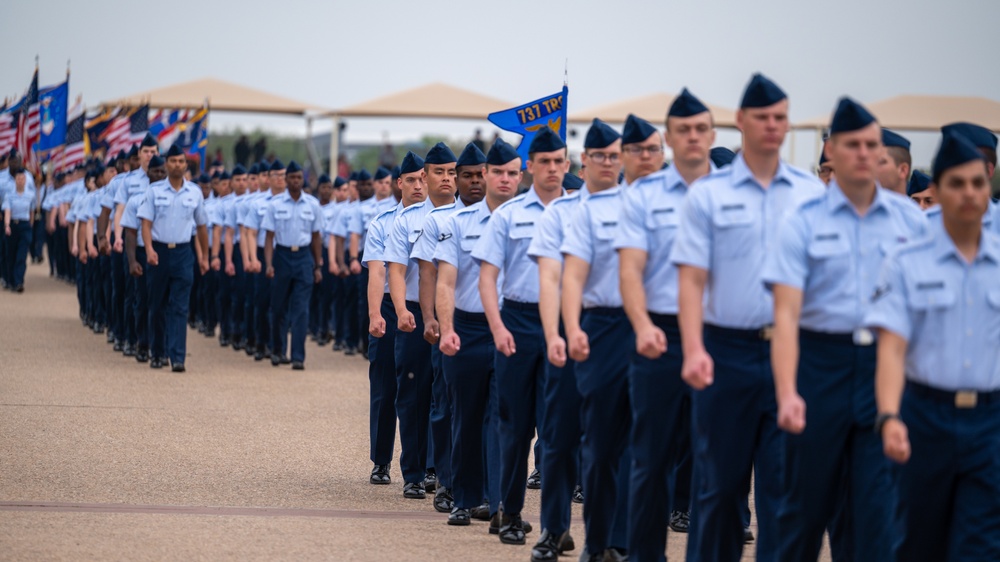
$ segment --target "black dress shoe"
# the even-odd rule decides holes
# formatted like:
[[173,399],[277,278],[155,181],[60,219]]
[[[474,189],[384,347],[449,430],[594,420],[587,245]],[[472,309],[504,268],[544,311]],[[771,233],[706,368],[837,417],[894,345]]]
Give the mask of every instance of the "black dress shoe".
[[[494,514],[490,520],[489,533],[495,535],[499,533],[500,526],[502,517],[502,513],[499,512]],[[521,522],[522,529],[526,535],[527,534],[531,533],[533,529],[532,525],[528,522],[522,519]]]
[[404,485],[403,494],[405,499],[426,499],[426,494],[425,489],[421,483],[408,483]]
[[17,293],[23,293],[24,291],[24,287],[23,285],[19,285],[13,290]]
[[186,372],[185,371],[185,367],[183,363],[176,363],[172,364],[172,371],[176,373]]
[[124,348],[124,347],[121,341],[116,339],[113,346],[113,350],[116,352],[122,352]]
[[276,355],[271,355],[271,358],[270,358],[272,366],[276,367],[280,365],[281,361],[281,357],[280,356],[275,354]]
[[749,527],[745,527],[743,537],[745,543],[749,543],[754,542],[755,538],[753,533]]
[[216,329],[212,328],[205,327],[203,334],[206,338],[214,338],[215,336],[215,330]]
[[584,496],[583,491],[581,485],[577,485],[574,489],[571,500],[573,503],[582,504],[584,503]]
[[244,343],[238,339],[237,339],[233,341],[231,345],[234,351],[239,351],[243,349],[244,345]]
[[442,486],[442,487],[437,488],[434,499],[434,506],[435,510],[441,513],[449,513],[453,511],[454,507],[454,499],[452,494],[448,488]]
[[513,515],[504,514],[501,520],[500,526],[498,534],[501,543],[513,545],[521,545],[525,544],[525,533],[522,526],[521,517],[519,514],[511,514]]
[[429,469],[426,473],[422,484],[424,488],[427,492],[435,492],[437,485],[437,478],[436,473],[434,469]]
[[95,322],[92,326],[92,331],[96,334],[102,334],[104,331],[104,327],[99,324]]
[[300,361],[293,361],[291,364],[293,370],[304,370],[304,363]]
[[604,562],[628,562],[628,555],[626,550],[618,547],[609,547],[604,554]]
[[349,347],[347,347],[343,353],[347,356],[352,356],[356,354],[357,352],[357,348],[353,346]]
[[255,345],[249,344],[249,343],[245,345],[244,350],[247,356],[253,356],[255,353]]
[[261,361],[264,359],[265,355],[263,351],[261,350],[257,350],[254,354],[254,360],[257,361]]
[[598,553],[594,554],[589,553],[585,548],[579,559],[580,562],[605,562],[605,553],[603,552]]
[[389,465],[375,465],[371,472],[370,483],[374,485],[387,485],[391,483],[391,480],[389,472]]
[[126,344],[123,349],[122,352],[125,357],[132,357],[136,355],[135,347],[130,344]]
[[574,549],[575,545],[568,531],[559,536],[554,535],[547,530],[543,530],[538,542],[533,547],[531,553],[531,558],[532,562],[548,562],[558,560],[559,555]]
[[540,473],[537,467],[528,475],[526,487],[529,489],[540,489],[541,487]]
[[149,353],[147,348],[139,347],[136,352],[136,358],[137,362],[144,363],[149,360]]
[[150,367],[154,369],[159,369],[166,365],[164,359],[157,357],[153,357],[150,361]]
[[112,345],[115,341],[115,337],[113,332],[109,329],[107,333],[106,342],[107,343]]
[[470,509],[470,516],[474,519],[484,521],[490,521],[489,505],[484,503],[478,506],[474,507]]
[[669,522],[669,528],[674,531],[680,533],[688,533],[690,525],[690,517],[689,512],[674,510],[671,514]]
[[227,347],[230,345],[230,341],[228,337],[224,336],[220,336],[219,343],[221,347]]
[[332,349],[336,352],[341,351],[344,349],[343,343],[341,342],[335,342]]
[[280,363],[284,365],[289,364],[291,363],[290,359],[286,356],[281,356],[280,361]]
[[469,510],[456,507],[452,509],[448,518],[447,524],[453,526],[467,526],[471,524],[471,516]]

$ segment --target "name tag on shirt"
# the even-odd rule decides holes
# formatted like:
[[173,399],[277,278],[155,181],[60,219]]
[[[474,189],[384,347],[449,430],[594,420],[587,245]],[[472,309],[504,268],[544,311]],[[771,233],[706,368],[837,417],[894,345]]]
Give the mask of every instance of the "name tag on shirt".
[[830,233],[828,234],[820,234],[815,236],[815,241],[833,241],[839,239],[839,233]]
[[279,209],[281,208],[275,210],[275,218],[278,219],[282,219],[282,220],[291,218],[291,212],[287,209]]
[[308,209],[301,211],[301,217],[306,220],[311,221],[314,219],[314,215],[312,211]]
[[168,196],[156,196],[154,202],[155,206],[165,206],[170,204],[171,200]]
[[942,289],[945,287],[945,283],[942,281],[936,281],[934,282],[922,282],[916,284],[916,289],[921,291],[926,290],[931,290]]

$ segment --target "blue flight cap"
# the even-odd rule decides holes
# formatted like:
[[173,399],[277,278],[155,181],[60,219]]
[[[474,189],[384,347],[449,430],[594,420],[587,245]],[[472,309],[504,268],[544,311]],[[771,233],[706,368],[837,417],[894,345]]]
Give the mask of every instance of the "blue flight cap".
[[259,168],[257,164],[253,164],[248,172],[250,174],[255,175],[259,173]]
[[625,122],[622,135],[622,144],[624,145],[644,142],[647,139],[652,135],[657,132],[656,128],[648,122],[638,117],[633,114],[629,114]]
[[285,165],[279,159],[275,159],[268,169],[268,171],[280,171],[285,169]]
[[130,158],[138,157],[138,145],[135,144],[134,143],[127,154],[127,157]]
[[55,180],[60,181],[64,179],[65,178],[65,174],[62,172],[57,172],[54,177]]
[[457,162],[457,158],[449,147],[442,142],[438,142],[428,152],[425,158],[425,164],[444,164]]
[[323,175],[320,175],[317,181],[317,185],[320,185],[330,183],[332,184],[331,178],[326,174],[321,174]]
[[830,131],[830,135],[834,134],[859,130],[867,126],[876,121],[875,117],[864,107],[849,97],[845,96],[840,99],[831,120]]
[[882,141],[884,146],[891,147],[889,146],[899,147],[909,151],[911,144],[909,140],[895,132],[885,128],[882,128]]
[[600,149],[608,147],[616,141],[621,138],[620,134],[608,125],[599,119],[595,118],[587,132],[584,142],[584,149]]
[[986,148],[997,149],[998,143],[997,137],[989,130],[982,126],[966,122],[958,122],[943,126],[941,130],[943,134],[951,133],[957,133],[963,136],[967,139],[974,145],[981,148]]
[[342,187],[347,184],[347,180],[339,176],[338,175],[334,180],[334,188],[338,188]]
[[734,160],[736,156],[735,152],[725,147],[715,147],[710,150],[710,158],[716,167],[720,168],[730,164]]
[[230,176],[234,177],[238,175],[246,175],[247,171],[245,167],[238,163],[233,169]]
[[222,180],[231,180],[232,178],[229,172],[224,171],[220,173],[219,179]]
[[300,165],[293,160],[289,162],[286,168],[286,174],[289,174],[303,171]]
[[103,165],[99,164],[97,164],[94,169],[94,176],[95,178],[100,176],[104,173],[106,169]]
[[184,156],[184,153],[180,146],[174,143],[167,152],[166,157],[168,158],[178,156]]
[[469,166],[476,166],[481,167],[486,161],[486,157],[476,144],[469,142],[457,159],[456,167]]
[[787,98],[785,92],[772,81],[759,73],[755,73],[752,77],[744,92],[740,105],[740,109],[749,108],[758,108],[771,106]]
[[376,171],[373,179],[377,181],[381,180],[391,175],[391,171],[382,166],[379,166]]
[[397,165],[392,168],[391,174],[392,182],[395,183],[398,179],[400,175],[400,171],[401,169],[399,165]]
[[928,189],[931,181],[931,177],[924,173],[918,170],[915,170],[909,180],[907,187],[907,195],[912,196]]
[[956,133],[952,132],[945,135],[934,159],[932,167],[933,182],[939,181],[944,172],[949,169],[975,160],[981,160],[985,162],[985,158],[978,148],[966,138]]
[[362,168],[357,175],[357,181],[368,181],[372,179],[371,175],[366,169]]
[[668,110],[667,117],[688,117],[708,111],[708,108],[685,87],[675,99]]
[[821,149],[820,153],[819,164],[817,165],[821,166],[829,160],[826,156],[825,151],[826,144],[825,140]]
[[358,174],[356,171],[352,171],[349,175],[348,181],[357,181],[358,179]]
[[127,155],[125,151],[120,149],[116,157],[119,160],[126,159]]
[[161,167],[165,165],[165,159],[159,155],[155,155],[150,161],[148,166],[151,168],[157,167]]
[[486,163],[490,165],[504,165],[520,157],[515,148],[501,138],[498,137],[494,142],[487,155],[486,159]]
[[562,187],[567,190],[577,190],[583,187],[584,181],[578,176],[574,174],[570,173],[566,173],[563,178]]
[[141,147],[149,147],[153,146],[154,147],[158,146],[158,142],[155,137],[152,136],[148,131],[141,142]]
[[404,157],[400,166],[400,175],[412,173],[423,170],[425,163],[423,159],[409,150]]
[[258,163],[258,174],[263,174],[268,172],[270,168],[270,166],[266,161],[262,161]]
[[209,179],[216,180],[221,178],[221,173],[218,171],[216,171],[211,174],[211,178]]
[[567,148],[566,144],[560,136],[548,126],[543,126],[536,134],[533,138],[529,146],[529,155],[539,152],[551,152]]
[[206,174],[202,172],[198,178],[196,183],[202,184],[207,183],[211,181],[210,177]]

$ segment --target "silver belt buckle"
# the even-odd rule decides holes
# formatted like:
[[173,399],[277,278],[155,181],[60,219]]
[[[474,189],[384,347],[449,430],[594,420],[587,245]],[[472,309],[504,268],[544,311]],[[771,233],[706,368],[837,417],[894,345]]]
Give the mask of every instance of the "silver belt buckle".
[[172,243],[168,243],[167,246],[168,249],[175,249],[177,245],[178,244]]
[[874,335],[871,330],[864,328],[855,329],[852,335],[853,343],[858,346],[871,346],[875,341]]
[[759,330],[759,336],[760,340],[765,341],[769,341],[772,339],[774,327],[772,326],[765,326]]
[[299,250],[299,246],[291,246],[290,248],[291,252],[298,252]]
[[954,403],[956,408],[963,409],[968,409],[975,408],[978,401],[978,393],[975,391],[957,391],[955,394],[955,399]]

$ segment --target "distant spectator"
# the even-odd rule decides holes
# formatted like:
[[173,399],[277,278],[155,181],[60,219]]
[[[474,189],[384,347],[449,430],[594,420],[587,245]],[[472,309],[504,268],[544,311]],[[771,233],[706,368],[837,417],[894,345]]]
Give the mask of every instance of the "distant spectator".
[[397,164],[395,152],[391,143],[387,141],[382,148],[380,152],[379,161],[380,166],[390,170]]
[[346,179],[349,177],[351,170],[350,166],[345,155],[342,154],[338,156],[337,175],[342,178]]
[[245,167],[248,167],[251,154],[251,148],[248,137],[242,134],[234,148],[235,161],[239,164]]
[[267,151],[267,140],[263,136],[254,143],[253,148],[254,161],[259,162],[264,159],[264,157]]
[[478,147],[484,154],[487,152],[487,147],[482,137],[482,133],[481,129],[476,128],[474,133],[474,137],[472,143]]
[[224,156],[221,147],[217,147],[213,157],[213,166],[217,165],[224,166]]

